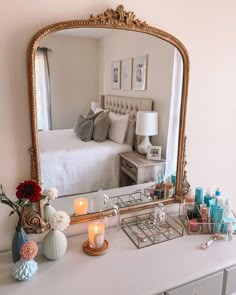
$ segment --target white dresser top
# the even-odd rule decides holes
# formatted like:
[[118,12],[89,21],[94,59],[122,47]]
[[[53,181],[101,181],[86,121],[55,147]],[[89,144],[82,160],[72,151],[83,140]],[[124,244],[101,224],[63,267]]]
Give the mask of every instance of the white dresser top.
[[72,237],[68,239],[68,249],[66,254],[62,259],[55,261],[48,261],[40,254],[35,258],[39,264],[37,273],[31,280],[20,283],[11,278],[10,271],[12,266],[11,253],[9,252],[0,254],[0,295],[19,295],[32,294],[36,295],[49,294],[58,295],[71,294],[88,295],[92,294],[111,295],[141,295],[158,294],[165,291],[220,270],[230,266],[236,264],[236,236],[231,242],[221,241],[214,242],[209,249],[204,251],[200,249],[200,244],[208,240],[209,236],[185,236],[171,241],[141,249],[137,249],[123,231],[116,232],[115,229],[110,229],[106,234],[106,239],[109,240],[110,248],[109,252],[103,256],[97,257],[88,256],[83,252],[82,247],[83,242],[87,239],[87,234]]

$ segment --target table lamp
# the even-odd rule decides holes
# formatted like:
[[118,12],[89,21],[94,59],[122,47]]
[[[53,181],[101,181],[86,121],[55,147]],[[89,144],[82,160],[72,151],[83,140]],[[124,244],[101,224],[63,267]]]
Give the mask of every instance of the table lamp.
[[148,147],[152,145],[149,139],[149,136],[157,135],[158,133],[158,113],[153,111],[138,111],[137,114],[136,125],[136,129],[135,134],[143,136],[143,139],[140,144],[139,144],[137,149],[139,153],[143,154],[147,154]]

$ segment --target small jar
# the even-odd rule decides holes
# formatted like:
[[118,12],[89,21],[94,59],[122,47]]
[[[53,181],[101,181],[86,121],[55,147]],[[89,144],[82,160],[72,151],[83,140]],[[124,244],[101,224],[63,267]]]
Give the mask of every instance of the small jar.
[[189,221],[189,228],[190,232],[194,232],[198,231],[198,220],[197,219],[193,219]]
[[191,211],[195,209],[194,208],[195,201],[194,197],[189,196],[185,198],[185,203],[186,209],[187,211]]
[[157,207],[154,208],[154,215],[155,219],[161,223],[165,223],[166,219],[166,211],[163,203],[159,203]]

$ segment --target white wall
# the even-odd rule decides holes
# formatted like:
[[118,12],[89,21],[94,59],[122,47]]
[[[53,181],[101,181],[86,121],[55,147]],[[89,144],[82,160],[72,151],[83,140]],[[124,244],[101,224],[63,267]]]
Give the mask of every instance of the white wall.
[[96,100],[98,91],[98,41],[94,39],[63,36],[56,36],[48,35],[41,41],[39,46],[43,47],[44,46],[53,50],[48,55],[50,68],[51,98],[52,130],[73,128],[75,121],[79,114],[84,114],[89,110],[91,101]]
[[[235,85],[236,69],[236,33],[234,29],[236,25],[236,20],[235,16],[236,4],[235,0],[224,1],[220,0],[201,0],[197,1],[181,0],[177,1],[173,0],[150,0],[144,1],[123,0],[126,9],[134,11],[137,17],[144,20],[149,24],[170,32],[181,40],[188,50],[191,60],[187,123],[187,137],[188,177],[193,186],[199,185],[215,187],[220,186],[225,193],[231,197],[236,209],[236,189],[234,181],[236,162],[236,141],[235,137],[236,115],[236,89]],[[17,182],[30,178],[30,158],[27,150],[31,145],[30,124],[26,69],[26,54],[27,46],[33,34],[42,27],[54,22],[71,19],[88,18],[91,12],[96,15],[110,7],[114,8],[121,3],[117,0],[102,0],[98,1],[86,0],[42,0],[37,2],[28,0],[22,1],[8,0],[1,3],[2,14],[0,20],[1,27],[0,36],[0,90],[0,137],[1,141],[0,156],[0,180],[9,196],[14,196]],[[3,205],[0,209],[0,250],[9,247],[15,224],[14,216],[8,217],[9,209]]]
[[[112,33],[105,35],[103,39],[100,42],[100,56],[103,61],[103,66],[99,69],[101,78],[100,81],[100,90],[101,94],[110,94],[122,96],[150,98],[154,101],[154,110],[158,112],[158,117],[159,131],[157,136],[152,137],[153,145],[162,145],[162,156],[165,157],[169,119],[170,105],[171,92],[173,68],[174,54],[174,46],[162,40],[149,35],[136,32],[113,30]],[[132,58],[147,55],[147,69],[146,90],[142,91],[116,89],[112,89],[111,84],[111,66],[112,62],[129,58]]]

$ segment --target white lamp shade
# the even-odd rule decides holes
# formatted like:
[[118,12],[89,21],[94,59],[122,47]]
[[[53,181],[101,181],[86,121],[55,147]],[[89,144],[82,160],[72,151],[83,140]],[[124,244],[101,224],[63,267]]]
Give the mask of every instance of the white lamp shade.
[[158,133],[158,113],[153,111],[139,111],[137,112],[136,129],[136,134],[139,135],[144,136],[148,136],[157,135]]
[[100,108],[100,103],[97,101],[92,101],[91,104],[91,110],[94,111],[98,108]]

